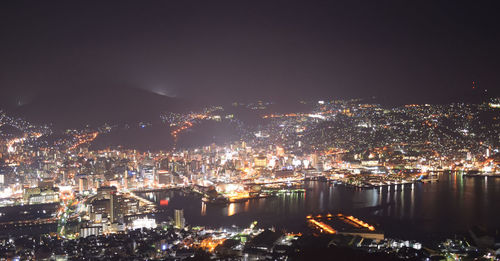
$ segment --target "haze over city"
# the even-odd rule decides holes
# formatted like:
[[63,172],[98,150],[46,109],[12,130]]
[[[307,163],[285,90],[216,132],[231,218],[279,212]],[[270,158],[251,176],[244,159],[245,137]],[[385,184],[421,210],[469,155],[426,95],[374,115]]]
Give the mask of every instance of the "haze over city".
[[154,1],[139,4],[132,1],[120,2],[90,2],[70,3],[63,1],[53,1],[46,3],[16,1],[3,4],[2,13],[2,99],[13,104],[25,104],[47,89],[64,90],[131,87],[144,89],[161,95],[216,102],[251,99],[290,99],[330,97],[354,98],[376,96],[404,99],[418,98],[425,102],[459,97],[471,88],[472,81],[478,81],[483,88],[498,94],[498,46],[500,42],[496,28],[499,23],[495,8],[488,2],[475,4],[427,1],[414,2],[318,1],[309,2],[293,1],[215,1]]

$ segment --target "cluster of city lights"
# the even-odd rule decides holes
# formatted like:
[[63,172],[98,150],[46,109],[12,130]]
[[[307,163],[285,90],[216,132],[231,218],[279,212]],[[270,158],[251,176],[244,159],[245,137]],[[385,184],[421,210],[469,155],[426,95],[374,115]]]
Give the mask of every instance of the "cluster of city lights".
[[77,142],[67,149],[70,151],[75,149],[81,145],[87,143],[89,143],[93,141],[97,138],[98,134],[98,132],[91,132],[93,133],[88,133],[80,135],[76,135],[75,137],[77,140]]

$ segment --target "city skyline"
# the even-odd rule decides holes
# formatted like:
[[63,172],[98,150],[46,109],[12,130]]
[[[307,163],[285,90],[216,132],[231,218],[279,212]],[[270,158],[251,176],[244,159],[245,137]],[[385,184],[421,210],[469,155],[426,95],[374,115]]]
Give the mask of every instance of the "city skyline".
[[11,1],[0,4],[0,217],[0,260],[385,260],[500,260],[500,209],[500,75],[500,43],[498,7],[490,2],[424,1],[269,1],[53,1],[49,2]]

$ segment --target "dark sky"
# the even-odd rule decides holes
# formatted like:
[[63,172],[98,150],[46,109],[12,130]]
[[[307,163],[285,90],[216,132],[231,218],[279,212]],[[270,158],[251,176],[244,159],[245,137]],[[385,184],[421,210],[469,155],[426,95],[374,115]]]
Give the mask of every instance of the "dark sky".
[[479,81],[480,87],[498,93],[500,81],[500,10],[494,2],[476,1],[385,1],[381,0],[355,1],[205,1],[1,1],[0,6],[0,82],[3,98],[26,102],[39,91],[97,87],[118,88],[129,86],[145,89],[171,96],[219,101],[260,98],[269,99],[333,97],[364,97],[374,95],[399,98],[455,95],[470,90],[473,80]]

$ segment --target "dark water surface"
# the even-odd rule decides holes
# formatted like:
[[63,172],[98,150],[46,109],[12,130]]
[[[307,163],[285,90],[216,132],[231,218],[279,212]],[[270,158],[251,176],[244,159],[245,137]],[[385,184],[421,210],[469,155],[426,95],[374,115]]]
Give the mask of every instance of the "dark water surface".
[[429,184],[417,183],[413,185],[397,186],[362,190],[316,181],[305,182],[306,192],[285,194],[272,198],[251,200],[244,203],[233,203],[227,206],[204,204],[199,197],[176,191],[169,191],[143,194],[143,196],[158,202],[163,199],[168,199],[168,206],[159,206],[166,211],[156,214],[157,221],[162,221],[172,217],[174,209],[183,209],[187,224],[215,227],[235,225],[245,227],[255,220],[263,227],[274,227],[296,232],[306,230],[305,215],[322,213],[341,213],[353,215],[375,225],[389,237],[405,239],[415,239],[426,242],[453,236],[455,234],[465,234],[471,226],[480,225],[489,228],[498,228],[500,217],[500,178],[469,178],[456,173],[445,173],[439,175],[440,182]]

